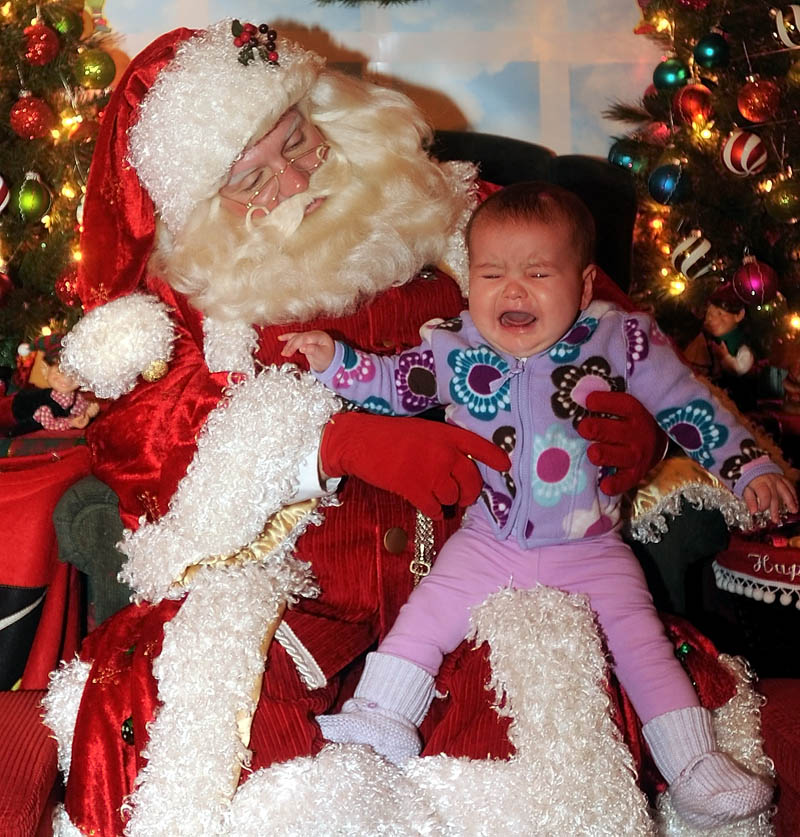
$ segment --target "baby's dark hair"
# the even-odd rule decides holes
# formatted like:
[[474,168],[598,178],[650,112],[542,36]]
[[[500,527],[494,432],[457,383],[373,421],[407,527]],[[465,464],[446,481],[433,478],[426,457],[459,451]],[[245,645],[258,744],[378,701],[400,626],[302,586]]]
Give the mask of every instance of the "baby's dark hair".
[[471,232],[476,222],[480,220],[515,221],[519,222],[536,221],[546,224],[563,223],[567,226],[579,257],[581,270],[594,261],[595,251],[595,225],[594,218],[584,202],[574,193],[557,185],[541,181],[525,181],[508,186],[493,194],[475,209],[466,227],[465,236],[468,249],[470,248]]

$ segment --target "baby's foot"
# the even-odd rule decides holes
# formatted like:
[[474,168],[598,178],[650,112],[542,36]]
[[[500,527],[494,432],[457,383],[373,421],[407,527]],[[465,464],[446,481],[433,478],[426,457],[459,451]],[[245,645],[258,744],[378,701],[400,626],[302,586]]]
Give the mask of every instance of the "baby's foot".
[[714,828],[753,816],[765,810],[772,803],[773,785],[763,777],[753,775],[738,765],[726,754],[719,752],[711,752],[698,757],[685,768],[669,788],[670,797],[677,813],[688,824],[698,828]]
[[381,708],[377,703],[359,698],[352,698],[344,703],[340,713],[333,715],[323,715],[316,718],[325,739],[332,742],[366,744],[395,764],[400,765],[409,759],[418,755],[421,749],[421,743],[416,727],[397,713]]

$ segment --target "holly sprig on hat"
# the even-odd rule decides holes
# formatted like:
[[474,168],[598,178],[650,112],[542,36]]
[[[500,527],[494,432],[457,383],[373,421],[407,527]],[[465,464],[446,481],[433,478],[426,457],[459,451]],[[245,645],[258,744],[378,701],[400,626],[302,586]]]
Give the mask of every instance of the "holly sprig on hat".
[[262,24],[258,26],[248,22],[243,24],[237,19],[232,22],[231,29],[234,45],[241,48],[238,57],[239,62],[246,66],[251,62],[255,60],[256,54],[265,62],[272,65],[278,65],[278,53],[276,49],[277,32],[267,24]]

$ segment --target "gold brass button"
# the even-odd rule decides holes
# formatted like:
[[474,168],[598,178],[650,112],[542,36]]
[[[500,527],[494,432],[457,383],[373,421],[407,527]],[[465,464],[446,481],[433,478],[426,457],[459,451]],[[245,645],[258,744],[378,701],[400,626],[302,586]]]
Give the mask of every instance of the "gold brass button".
[[406,548],[408,541],[408,535],[401,527],[391,527],[385,533],[383,541],[387,551],[393,554],[401,554]]

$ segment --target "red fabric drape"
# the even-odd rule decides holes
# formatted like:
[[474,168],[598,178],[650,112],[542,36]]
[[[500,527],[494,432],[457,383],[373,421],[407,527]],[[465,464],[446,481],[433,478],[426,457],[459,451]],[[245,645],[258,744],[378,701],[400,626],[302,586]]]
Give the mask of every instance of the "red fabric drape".
[[0,584],[27,587],[47,586],[47,596],[22,681],[22,688],[42,689],[47,687],[49,672],[55,668],[59,660],[73,656],[79,645],[79,594],[77,570],[59,562],[56,536],[52,521],[54,508],[66,489],[74,482],[89,473],[89,450],[84,446],[77,446],[54,453],[0,459]]

